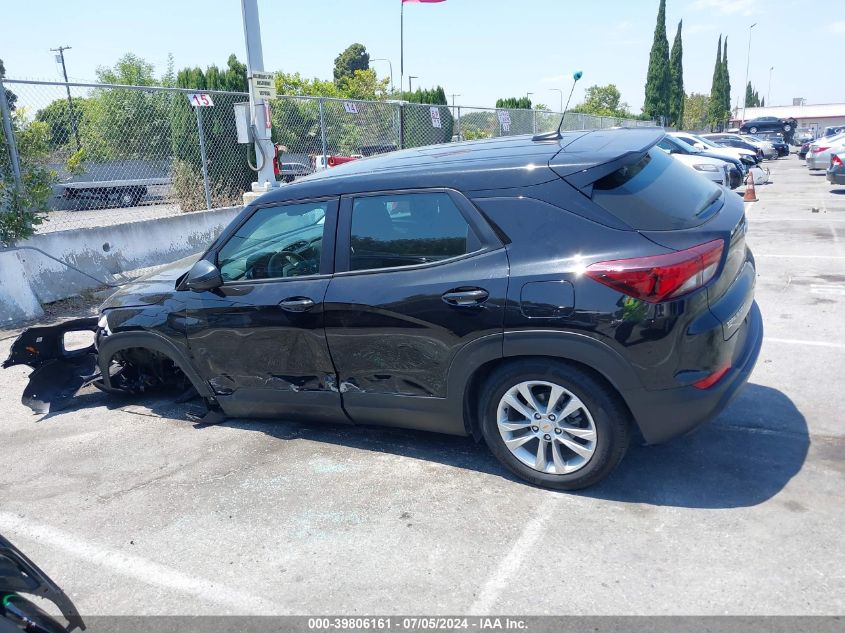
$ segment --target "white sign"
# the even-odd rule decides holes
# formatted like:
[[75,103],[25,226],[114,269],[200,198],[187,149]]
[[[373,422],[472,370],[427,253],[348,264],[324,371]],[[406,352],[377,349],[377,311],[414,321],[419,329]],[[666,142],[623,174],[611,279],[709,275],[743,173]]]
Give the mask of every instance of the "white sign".
[[441,128],[442,126],[441,124],[440,111],[438,107],[431,107],[430,112],[431,120],[433,128]]
[[498,118],[503,132],[509,132],[511,123],[511,120],[509,112],[505,110],[497,111]]
[[261,99],[268,100],[275,99],[277,95],[274,74],[272,73],[253,71],[250,80],[256,99]]
[[203,93],[191,93],[186,95],[190,104],[195,107],[209,107],[214,105],[211,96],[207,94]]
[[347,113],[354,114],[358,114],[358,110],[357,103],[348,101],[344,103],[344,108]]

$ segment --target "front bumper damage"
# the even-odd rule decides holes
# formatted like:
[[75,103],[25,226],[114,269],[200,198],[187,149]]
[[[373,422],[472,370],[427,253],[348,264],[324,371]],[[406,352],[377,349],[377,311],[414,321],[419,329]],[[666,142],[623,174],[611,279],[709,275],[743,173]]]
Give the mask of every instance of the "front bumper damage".
[[48,413],[57,411],[67,406],[69,400],[83,387],[97,382],[100,378],[100,370],[98,365],[96,343],[80,349],[66,349],[65,335],[71,332],[92,332],[96,334],[98,330],[98,317],[92,317],[68,321],[54,326],[33,327],[26,330],[13,342],[8,359],[1,364],[3,368],[19,365],[27,365],[34,370],[29,377],[29,382],[23,393],[21,402],[37,413]]

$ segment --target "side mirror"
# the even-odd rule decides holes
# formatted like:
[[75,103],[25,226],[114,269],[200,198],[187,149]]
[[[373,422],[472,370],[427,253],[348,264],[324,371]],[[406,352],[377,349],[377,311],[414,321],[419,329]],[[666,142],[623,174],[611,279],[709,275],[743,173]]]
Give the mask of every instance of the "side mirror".
[[185,282],[186,287],[191,290],[197,292],[201,292],[214,289],[223,285],[223,280],[219,269],[213,264],[205,260],[199,260],[193,266],[189,272]]

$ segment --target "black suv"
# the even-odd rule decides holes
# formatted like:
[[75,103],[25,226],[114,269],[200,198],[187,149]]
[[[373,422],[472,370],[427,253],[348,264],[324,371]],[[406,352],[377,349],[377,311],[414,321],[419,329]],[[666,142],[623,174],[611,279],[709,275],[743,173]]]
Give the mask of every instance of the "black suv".
[[[504,465],[531,483],[564,490],[585,487],[605,478],[622,458],[633,435],[655,444],[685,433],[717,414],[745,383],[757,359],[762,339],[762,320],[754,299],[755,265],[746,244],[744,208],[739,198],[685,167],[657,147],[665,133],[658,128],[568,132],[477,141],[408,150],[356,161],[287,184],[249,204],[189,270],[177,267],[119,291],[103,305],[101,317],[26,330],[14,345],[6,365],[27,364],[35,368],[23,400],[41,412],[58,405],[81,385],[94,381],[103,391],[138,393],[159,385],[192,387],[207,404],[212,421],[234,417],[294,418],[403,427],[483,438]],[[68,353],[61,340],[71,330],[94,330],[96,345]]]

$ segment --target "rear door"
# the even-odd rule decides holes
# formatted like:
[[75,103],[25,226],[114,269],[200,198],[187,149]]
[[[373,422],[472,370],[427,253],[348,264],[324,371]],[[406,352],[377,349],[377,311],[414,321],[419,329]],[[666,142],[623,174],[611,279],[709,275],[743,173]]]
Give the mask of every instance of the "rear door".
[[501,336],[508,279],[508,260],[503,246],[472,205],[462,195],[450,190],[421,190],[350,196],[342,199],[336,247],[336,271],[325,297],[327,339],[339,379],[345,410],[354,421],[445,430],[433,416],[425,417],[447,395],[447,379],[451,362],[461,348],[482,337]]

